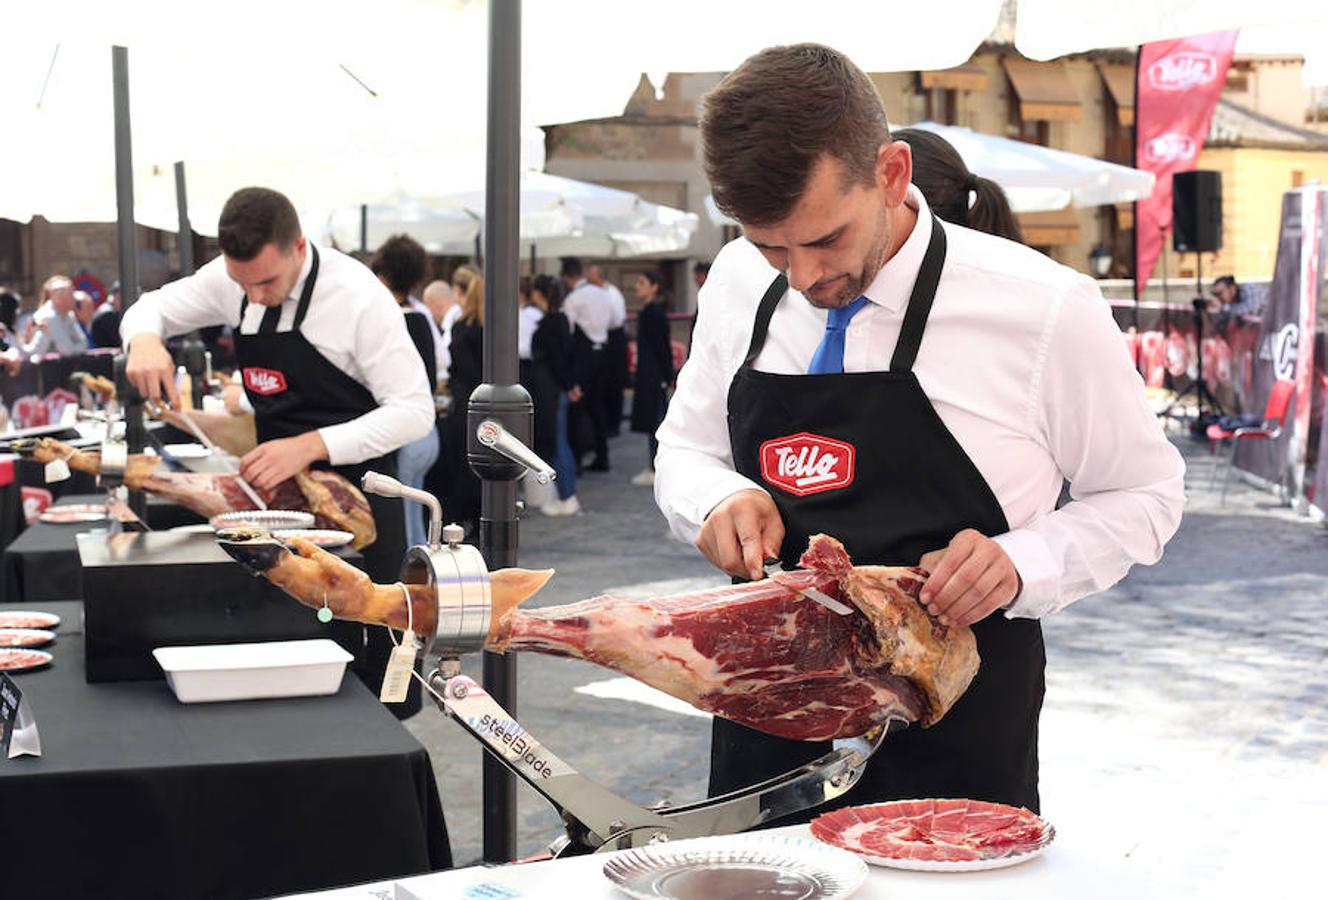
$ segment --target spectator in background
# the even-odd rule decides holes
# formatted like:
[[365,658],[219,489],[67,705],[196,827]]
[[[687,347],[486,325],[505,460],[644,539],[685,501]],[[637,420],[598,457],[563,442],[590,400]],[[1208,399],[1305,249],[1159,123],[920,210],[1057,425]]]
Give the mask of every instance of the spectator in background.
[[698,261],[693,268],[693,279],[698,291],[706,282],[711,265],[709,262]]
[[484,306],[484,280],[477,270],[468,265],[462,265],[453,273],[452,288],[461,298],[460,311],[451,329],[449,382],[452,401],[448,416],[443,449],[446,464],[447,500],[444,505],[448,518],[466,526],[468,533],[473,533],[478,524],[480,508],[480,483],[467,461],[467,410],[471,394],[482,382]]
[[541,308],[531,302],[532,280],[529,276],[523,276],[519,279],[518,290],[518,340],[519,382],[529,390],[532,373],[532,339],[538,324],[544,314]]
[[96,309],[92,317],[91,328],[92,345],[99,348],[120,347],[121,343],[119,331],[121,312],[121,290],[119,281],[114,281],[110,287],[106,298]]
[[[607,291],[592,284],[584,277],[580,259],[566,256],[561,262],[560,276],[567,291],[563,306],[564,313],[573,329],[575,386],[570,396],[573,404],[569,427],[572,446],[579,465],[587,450],[593,448],[595,458],[586,468],[590,471],[605,472],[609,470],[605,392],[608,362],[605,351],[610,323],[614,319],[613,300]],[[590,447],[586,446],[586,432],[590,433]]]
[[446,381],[450,363],[449,347],[451,340],[451,330],[460,312],[459,300],[450,283],[444,280],[436,280],[430,282],[423,290],[421,300],[436,327],[439,338],[435,345],[438,375],[440,385]]
[[17,374],[21,366],[22,354],[19,340],[15,332],[18,310],[21,304],[21,298],[15,293],[0,286],[0,367],[11,376]]
[[612,302],[605,349],[605,372],[604,405],[608,437],[617,437],[621,432],[625,391],[629,376],[629,368],[626,329],[626,308],[625,299],[618,287],[606,279],[600,266],[591,264],[585,272],[589,282],[607,292]]
[[568,437],[569,392],[574,386],[572,366],[572,335],[570,325],[561,311],[563,290],[560,282],[551,275],[539,275],[534,280],[531,291],[531,303],[543,313],[532,337],[532,369],[530,390],[534,407],[534,448],[537,454],[552,465],[556,473],[554,484],[558,498],[545,503],[540,509],[546,516],[564,516],[580,514],[581,508],[576,493],[576,462]]
[[1266,299],[1266,290],[1254,289],[1249,286],[1238,284],[1232,275],[1225,275],[1216,279],[1211,287],[1208,308],[1210,313],[1214,314],[1213,326],[1217,333],[1224,334],[1229,323],[1233,320],[1243,316],[1250,317],[1261,317]]
[[75,318],[87,342],[89,349],[97,346],[94,341],[91,329],[91,325],[96,309],[96,304],[91,295],[85,291],[74,290],[74,306]]
[[[391,293],[404,314],[408,332],[424,364],[430,393],[437,381],[435,347],[436,329],[428,312],[415,310],[409,293],[423,281],[427,264],[427,256],[423,246],[408,236],[403,234],[390,237],[382,244],[369,267]],[[397,476],[401,483],[415,489],[423,489],[426,475],[439,457],[439,435],[435,426],[420,438],[400,447],[397,453]],[[427,528],[424,508],[418,503],[407,501],[402,504],[405,520],[407,547],[427,544]]]
[[50,277],[42,286],[41,303],[31,319],[35,329],[33,336],[22,348],[25,355],[38,355],[55,352],[60,355],[74,355],[84,353],[88,348],[88,341],[75,314],[75,301],[73,283],[67,276],[58,275]]
[[923,195],[931,209],[943,220],[1023,244],[1021,229],[1002,188],[992,180],[970,173],[957,151],[945,139],[934,133],[920,129],[907,128],[892,132],[892,138],[910,144],[913,165],[912,182]]
[[643,304],[637,320],[637,361],[631,422],[631,431],[647,433],[649,454],[647,468],[630,480],[634,486],[651,486],[654,482],[654,460],[658,447],[655,432],[664,418],[668,404],[668,388],[674,380],[672,349],[667,311],[668,301],[661,288],[661,277],[657,271],[649,270],[638,276],[634,289],[635,296]]

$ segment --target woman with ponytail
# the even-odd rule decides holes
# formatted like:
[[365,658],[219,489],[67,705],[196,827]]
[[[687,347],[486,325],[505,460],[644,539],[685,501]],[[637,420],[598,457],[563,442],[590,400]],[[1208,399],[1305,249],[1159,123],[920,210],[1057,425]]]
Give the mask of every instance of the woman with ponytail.
[[892,138],[908,143],[912,151],[913,165],[912,183],[920,190],[930,207],[942,220],[1022,243],[1022,232],[1003,189],[994,181],[971,173],[954,147],[941,136],[927,130],[908,128],[892,132]]

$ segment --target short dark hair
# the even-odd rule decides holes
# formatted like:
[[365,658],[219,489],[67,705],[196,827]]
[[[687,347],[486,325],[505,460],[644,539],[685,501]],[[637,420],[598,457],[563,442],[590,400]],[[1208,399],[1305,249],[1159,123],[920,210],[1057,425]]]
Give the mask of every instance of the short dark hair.
[[847,186],[873,183],[878,149],[891,139],[884,106],[870,78],[840,52],[821,45],[809,43],[768,48],[747,59],[704,97],[700,125],[705,169],[717,208],[743,224],[768,225],[785,220],[803,194],[815,163],[826,154],[843,164]]
[[540,274],[535,277],[532,286],[532,293],[537,291],[544,296],[548,304],[548,313],[560,311],[563,297],[563,287],[559,279],[547,274]]
[[1213,288],[1225,285],[1233,288],[1237,288],[1237,283],[1232,275],[1225,275],[1217,278],[1213,283]]
[[[893,133],[894,139],[908,143],[912,151],[912,182],[922,194],[933,213],[942,220],[1022,243],[1022,232],[1003,189],[994,181],[971,173],[960,155],[946,139],[936,133],[922,129],[906,128]],[[975,194],[973,205],[969,205],[969,193]]]
[[380,246],[370,265],[371,271],[382,277],[391,292],[405,296],[424,279],[427,266],[427,255],[423,245],[406,234],[398,234],[390,237]]
[[697,261],[692,270],[697,273],[703,273],[708,274],[712,263],[704,261]]
[[219,219],[218,240],[221,250],[227,257],[243,262],[253,259],[269,243],[273,243],[282,251],[288,250],[300,237],[301,231],[296,211],[289,199],[277,191],[260,187],[247,187],[234,192],[224,206]]
[[560,275],[564,277],[581,277],[583,273],[582,263],[578,257],[570,256],[560,258]]

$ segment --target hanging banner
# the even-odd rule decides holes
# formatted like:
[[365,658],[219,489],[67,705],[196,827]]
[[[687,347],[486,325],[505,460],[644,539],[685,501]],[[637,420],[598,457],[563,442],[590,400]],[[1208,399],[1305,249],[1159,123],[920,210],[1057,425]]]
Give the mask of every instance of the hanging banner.
[[1274,276],[1253,367],[1252,411],[1263,412],[1276,380],[1295,380],[1295,395],[1280,437],[1276,441],[1242,440],[1236,448],[1235,465],[1268,483],[1287,485],[1293,499],[1303,497],[1311,412],[1316,395],[1313,382],[1315,329],[1319,301],[1323,288],[1325,253],[1328,248],[1328,188],[1312,187],[1284,193],[1280,233]]
[[1136,96],[1136,168],[1154,173],[1157,182],[1151,195],[1135,204],[1135,224],[1137,243],[1136,277],[1140,287],[1148,281],[1172,227],[1172,177],[1175,172],[1193,170],[1206,139],[1212,114],[1224,87],[1238,32],[1230,31],[1145,44],[1140,47]]

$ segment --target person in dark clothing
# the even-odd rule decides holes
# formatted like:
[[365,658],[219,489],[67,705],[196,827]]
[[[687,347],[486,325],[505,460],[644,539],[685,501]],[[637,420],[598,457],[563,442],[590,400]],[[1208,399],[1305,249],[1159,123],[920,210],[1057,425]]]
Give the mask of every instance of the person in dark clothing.
[[462,524],[470,534],[477,528],[480,510],[480,483],[467,460],[467,410],[471,394],[483,382],[482,369],[484,282],[479,272],[463,264],[453,275],[453,288],[462,298],[460,315],[452,327],[450,349],[449,383],[452,401],[449,411],[444,443],[448,488],[444,506],[446,519]]
[[121,346],[120,330],[120,308],[121,296],[120,285],[118,281],[111,286],[106,299],[97,308],[93,315],[90,327],[93,346],[100,348]]
[[663,420],[668,406],[667,388],[675,380],[667,308],[667,297],[662,293],[660,274],[655,271],[647,271],[638,276],[634,289],[635,297],[644,304],[637,319],[637,359],[631,420],[631,431],[648,433],[649,456],[647,468],[632,478],[632,485],[651,486],[654,482],[654,460],[658,447],[655,431]]
[[[403,234],[389,237],[378,250],[370,267],[391,293],[404,314],[408,332],[425,365],[428,383],[431,387],[437,383],[437,369],[434,343],[435,330],[427,314],[416,311],[410,304],[410,292],[424,280],[427,266],[427,255],[423,245]],[[398,479],[411,488],[423,489],[426,474],[438,459],[439,449],[438,433],[436,427],[420,438],[401,447],[398,452]],[[426,510],[413,501],[402,502],[408,547],[427,543]]]
[[553,466],[556,472],[555,487],[559,498],[543,505],[540,511],[549,516],[576,515],[581,509],[576,493],[576,466],[567,432],[569,393],[574,387],[571,327],[561,311],[562,289],[558,280],[548,275],[540,275],[535,279],[530,296],[531,303],[545,313],[534,330],[531,343],[532,358],[530,390],[534,407],[534,450]]

